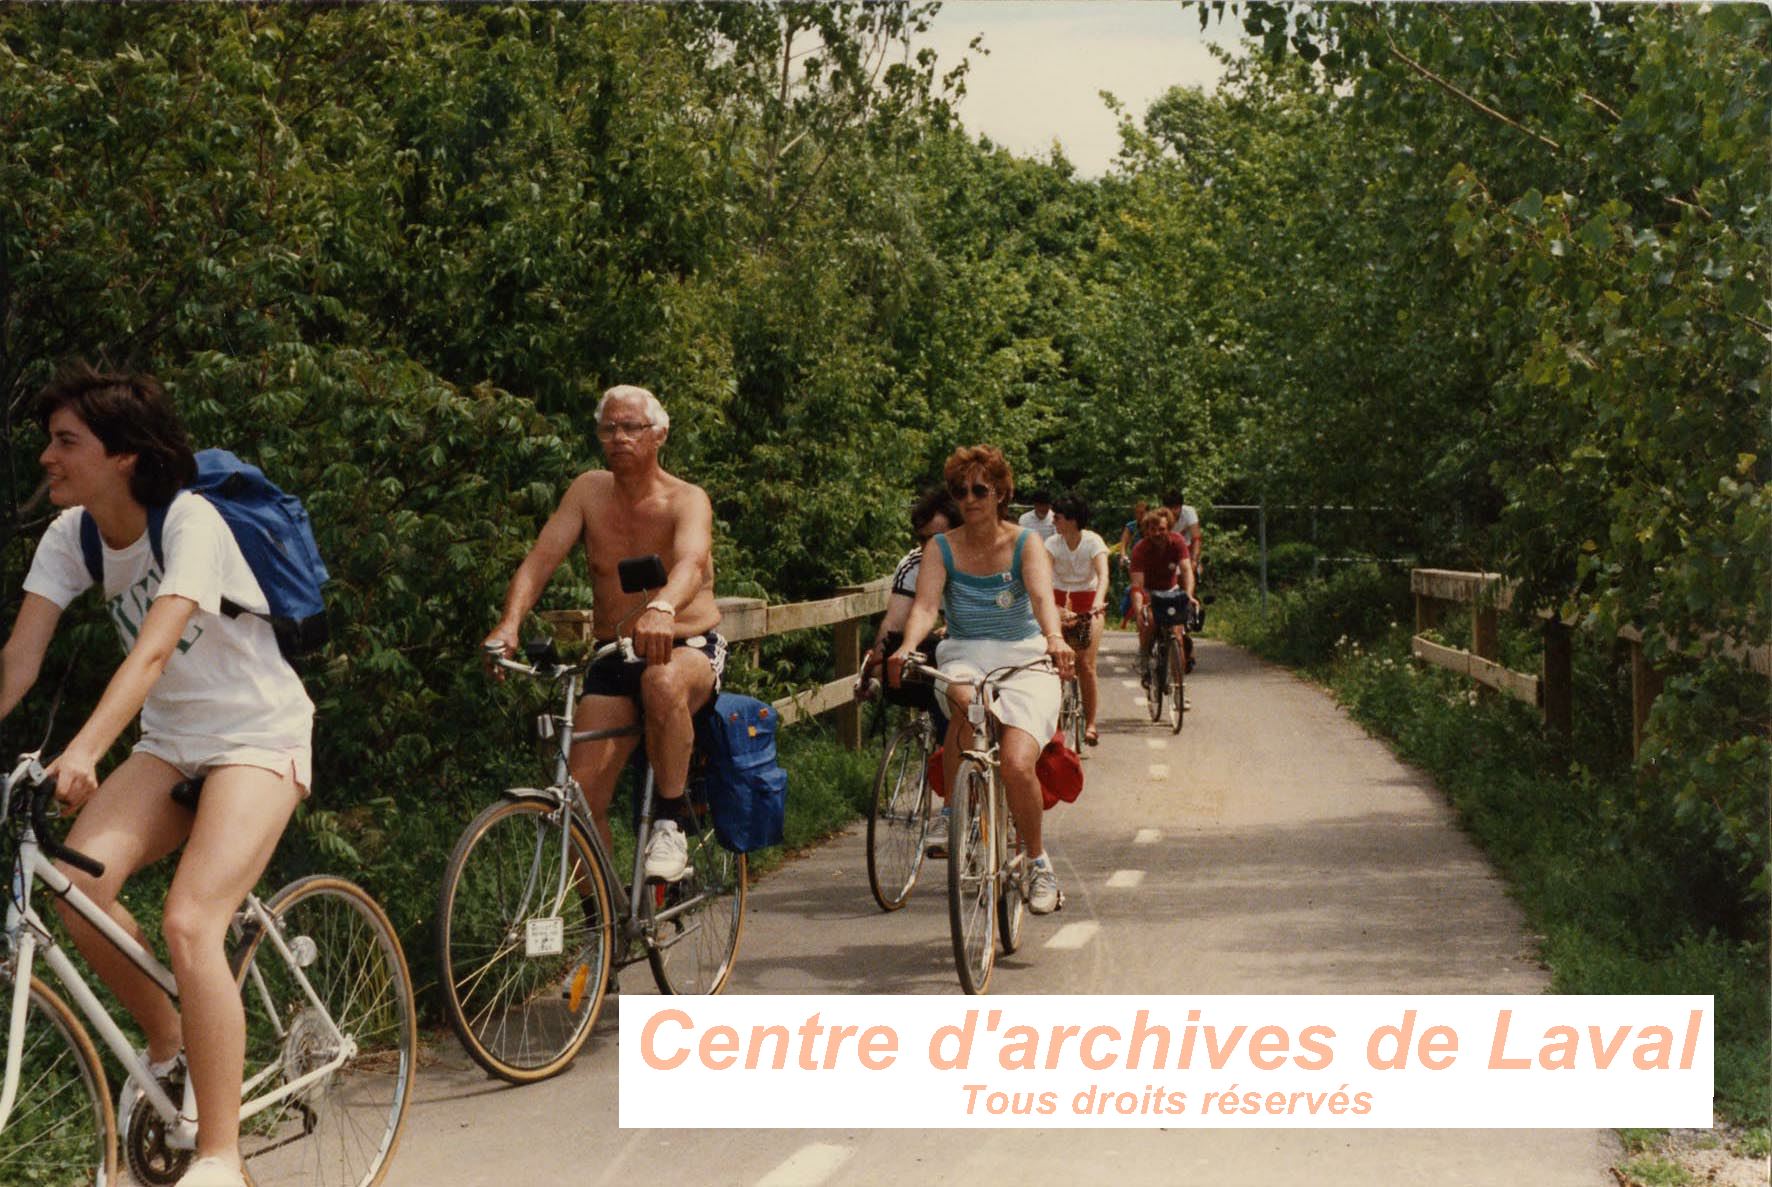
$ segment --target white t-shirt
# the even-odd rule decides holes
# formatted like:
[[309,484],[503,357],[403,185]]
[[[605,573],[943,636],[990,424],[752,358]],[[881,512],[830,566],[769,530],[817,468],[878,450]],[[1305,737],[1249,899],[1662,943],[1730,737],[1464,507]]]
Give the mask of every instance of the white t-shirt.
[[1184,533],[1194,526],[1199,524],[1200,520],[1196,509],[1192,506],[1184,503],[1180,508],[1180,518],[1171,530]]
[[1032,530],[1038,533],[1043,540],[1050,540],[1057,532],[1054,515],[1049,511],[1045,518],[1040,517],[1031,509],[1019,516],[1018,525],[1023,528]]
[[[217,739],[228,746],[282,749],[310,744],[314,707],[297,675],[279,651],[271,625],[255,614],[268,611],[268,601],[219,512],[201,495],[181,491],[168,507],[162,539],[166,573],[155,564],[147,532],[121,551],[103,546],[106,605],[126,651],[134,644],[152,601],[161,594],[181,595],[197,604],[184,634],[145,701],[141,715],[144,736]],[[71,508],[53,520],[39,543],[23,588],[64,607],[93,584],[79,545],[82,508]],[[252,613],[229,618],[219,612],[224,597]]]
[[1073,551],[1066,543],[1062,535],[1055,535],[1045,541],[1045,546],[1053,559],[1053,589],[1063,592],[1093,591],[1096,587],[1095,570],[1092,562],[1096,556],[1104,555],[1108,550],[1103,538],[1091,529],[1081,531],[1077,548]]

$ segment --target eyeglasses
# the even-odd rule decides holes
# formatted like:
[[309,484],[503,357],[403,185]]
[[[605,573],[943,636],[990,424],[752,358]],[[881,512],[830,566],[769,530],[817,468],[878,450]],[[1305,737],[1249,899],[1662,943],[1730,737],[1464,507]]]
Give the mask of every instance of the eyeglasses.
[[961,484],[953,484],[948,487],[949,494],[956,500],[966,499],[969,494],[971,498],[981,500],[994,495],[994,487],[984,483],[974,483],[969,486]]
[[655,426],[648,422],[604,422],[598,424],[596,431],[598,437],[607,440],[619,437],[636,438]]

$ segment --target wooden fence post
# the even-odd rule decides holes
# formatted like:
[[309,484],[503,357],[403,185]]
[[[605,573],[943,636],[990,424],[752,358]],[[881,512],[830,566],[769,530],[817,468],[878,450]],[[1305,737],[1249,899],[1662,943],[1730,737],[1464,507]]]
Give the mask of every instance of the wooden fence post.
[[1426,594],[1417,592],[1414,596],[1415,618],[1415,633],[1419,635],[1425,633],[1438,625],[1440,614],[1440,604],[1438,600]]
[[1573,688],[1572,659],[1572,627],[1553,617],[1545,622],[1543,632],[1543,652],[1542,687],[1544,725],[1553,735],[1566,744],[1572,736],[1572,710]]
[[1640,752],[1644,731],[1652,704],[1662,690],[1663,676],[1644,658],[1642,641],[1639,636],[1629,641],[1631,669],[1632,701],[1632,752],[1633,758]]
[[[1495,662],[1499,662],[1499,635],[1497,609],[1491,604],[1483,604],[1479,593],[1479,600],[1473,601],[1471,609],[1471,651],[1473,655]],[[1493,691],[1485,687],[1479,687],[1479,695],[1492,696]]]
[[[860,618],[852,618],[835,624],[835,675],[840,679],[856,676],[860,668]],[[852,700],[837,709],[837,733],[842,744],[852,752],[861,748],[861,721],[859,705]],[[839,596],[865,592],[865,586],[845,586],[838,589]]]

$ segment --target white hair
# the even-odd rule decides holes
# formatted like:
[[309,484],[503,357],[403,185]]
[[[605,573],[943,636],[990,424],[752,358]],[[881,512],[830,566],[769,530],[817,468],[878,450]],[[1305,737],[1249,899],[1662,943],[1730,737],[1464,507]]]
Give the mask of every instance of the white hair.
[[601,423],[606,406],[612,398],[637,398],[644,401],[648,423],[657,429],[668,429],[670,424],[669,416],[658,399],[650,390],[634,385],[618,385],[608,389],[603,393],[595,411],[595,418]]

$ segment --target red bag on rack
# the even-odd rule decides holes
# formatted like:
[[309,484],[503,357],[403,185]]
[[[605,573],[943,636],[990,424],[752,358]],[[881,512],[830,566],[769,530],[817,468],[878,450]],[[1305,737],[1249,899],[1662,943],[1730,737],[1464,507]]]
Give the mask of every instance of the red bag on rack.
[[1075,802],[1083,789],[1084,777],[1080,755],[1067,747],[1060,732],[1044,747],[1036,764],[1036,773],[1040,783],[1044,807],[1049,810],[1059,802]]

